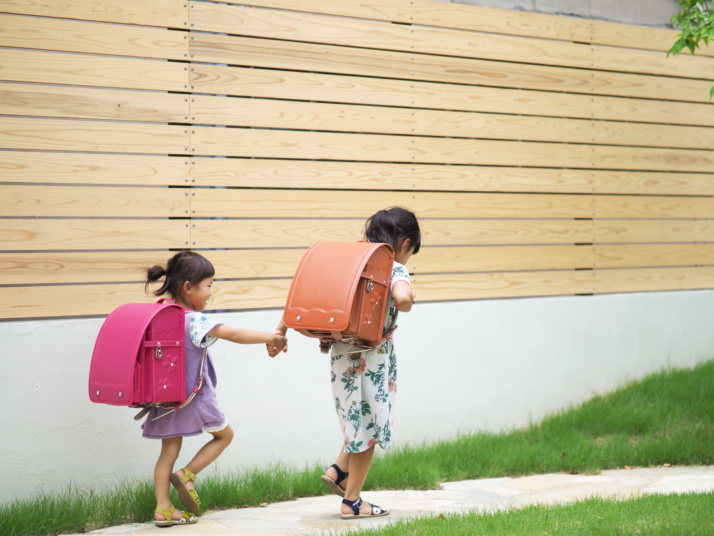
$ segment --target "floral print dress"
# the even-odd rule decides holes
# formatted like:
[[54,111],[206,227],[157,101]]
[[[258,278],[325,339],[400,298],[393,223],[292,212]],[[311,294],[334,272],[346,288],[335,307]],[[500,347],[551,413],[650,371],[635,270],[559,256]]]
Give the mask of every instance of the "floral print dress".
[[[385,449],[390,449],[393,425],[393,412],[397,387],[397,364],[393,338],[390,338],[375,349],[365,351],[345,343],[336,343],[331,348],[331,373],[332,389],[336,412],[344,437],[344,450],[348,453],[362,452],[378,444]],[[385,317],[385,330],[391,326],[398,313],[393,301],[391,290],[397,281],[410,281],[408,271],[404,265],[394,262],[389,295]]]

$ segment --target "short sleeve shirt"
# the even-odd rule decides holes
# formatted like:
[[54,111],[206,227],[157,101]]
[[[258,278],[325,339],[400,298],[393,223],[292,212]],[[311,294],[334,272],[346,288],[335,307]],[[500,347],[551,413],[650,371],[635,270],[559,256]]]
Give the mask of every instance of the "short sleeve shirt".
[[405,266],[395,261],[393,265],[392,278],[391,277],[390,290],[391,290],[396,282],[400,281],[404,281],[410,284],[409,272]]
[[217,341],[218,339],[207,334],[216,326],[223,323],[217,321],[210,316],[200,312],[197,312],[192,314],[189,327],[189,331],[192,343],[199,348],[205,348],[209,347]]

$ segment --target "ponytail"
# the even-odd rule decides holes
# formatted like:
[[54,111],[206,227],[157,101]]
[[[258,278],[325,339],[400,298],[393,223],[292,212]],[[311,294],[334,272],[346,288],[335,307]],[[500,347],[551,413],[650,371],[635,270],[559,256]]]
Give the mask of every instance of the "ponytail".
[[[146,270],[147,276],[145,286],[145,292],[148,292],[148,288],[149,284],[158,281],[163,278],[167,275],[167,271],[165,267],[158,265],[154,266]],[[153,292],[154,295],[159,296],[164,295],[168,290],[168,279],[165,279],[161,287]]]

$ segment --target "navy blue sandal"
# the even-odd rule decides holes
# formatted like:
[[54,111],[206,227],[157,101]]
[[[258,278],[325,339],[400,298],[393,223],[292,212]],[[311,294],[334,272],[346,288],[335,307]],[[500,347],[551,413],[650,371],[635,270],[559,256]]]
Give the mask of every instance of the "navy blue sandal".
[[338,485],[345,480],[350,474],[341,470],[340,467],[334,464],[330,467],[334,468],[338,475],[336,480],[333,480],[325,474],[320,477],[322,482],[332,491],[342,497],[345,495],[345,490]]
[[360,514],[360,508],[363,502],[360,496],[356,501],[350,501],[346,499],[343,499],[342,503],[352,508],[353,514],[342,514],[341,519],[355,519],[375,517],[385,516],[389,514],[389,510],[384,509],[374,504],[371,505],[371,512],[368,514]]

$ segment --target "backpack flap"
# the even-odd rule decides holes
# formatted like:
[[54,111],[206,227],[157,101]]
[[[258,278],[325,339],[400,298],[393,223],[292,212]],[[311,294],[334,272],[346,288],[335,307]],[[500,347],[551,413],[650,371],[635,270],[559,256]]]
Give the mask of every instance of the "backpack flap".
[[[92,402],[126,406],[151,403],[185,400],[184,339],[184,313],[181,307],[172,303],[149,303],[145,304],[125,304],[114,310],[106,319],[99,332],[92,356],[89,378],[89,397]],[[164,393],[170,393],[169,400],[165,400]]]
[[[360,242],[331,242],[323,241],[315,244],[306,252],[297,269],[292,282],[285,308],[284,319],[286,326],[310,337],[327,338],[338,340],[343,338],[343,333],[349,331],[351,323],[363,321],[353,318],[355,296],[372,294],[368,297],[384,306],[393,262],[393,249],[387,244]],[[370,259],[378,251],[386,252],[389,263],[388,269],[373,269],[367,265]],[[374,284],[378,285],[380,292],[371,293]],[[375,324],[379,324],[379,319],[374,317]],[[357,288],[365,288],[361,293]]]
[[354,338],[374,346],[382,342],[384,324],[390,285],[394,254],[392,248],[384,243],[382,246],[373,250],[368,259],[362,274],[355,293],[350,324],[343,336]]
[[185,348],[184,344],[185,328],[185,318],[184,311],[179,305],[173,305],[169,307],[162,307],[155,314],[148,325],[141,343],[138,361],[134,377],[135,403],[150,403],[179,404],[184,402],[186,398],[185,377]]

